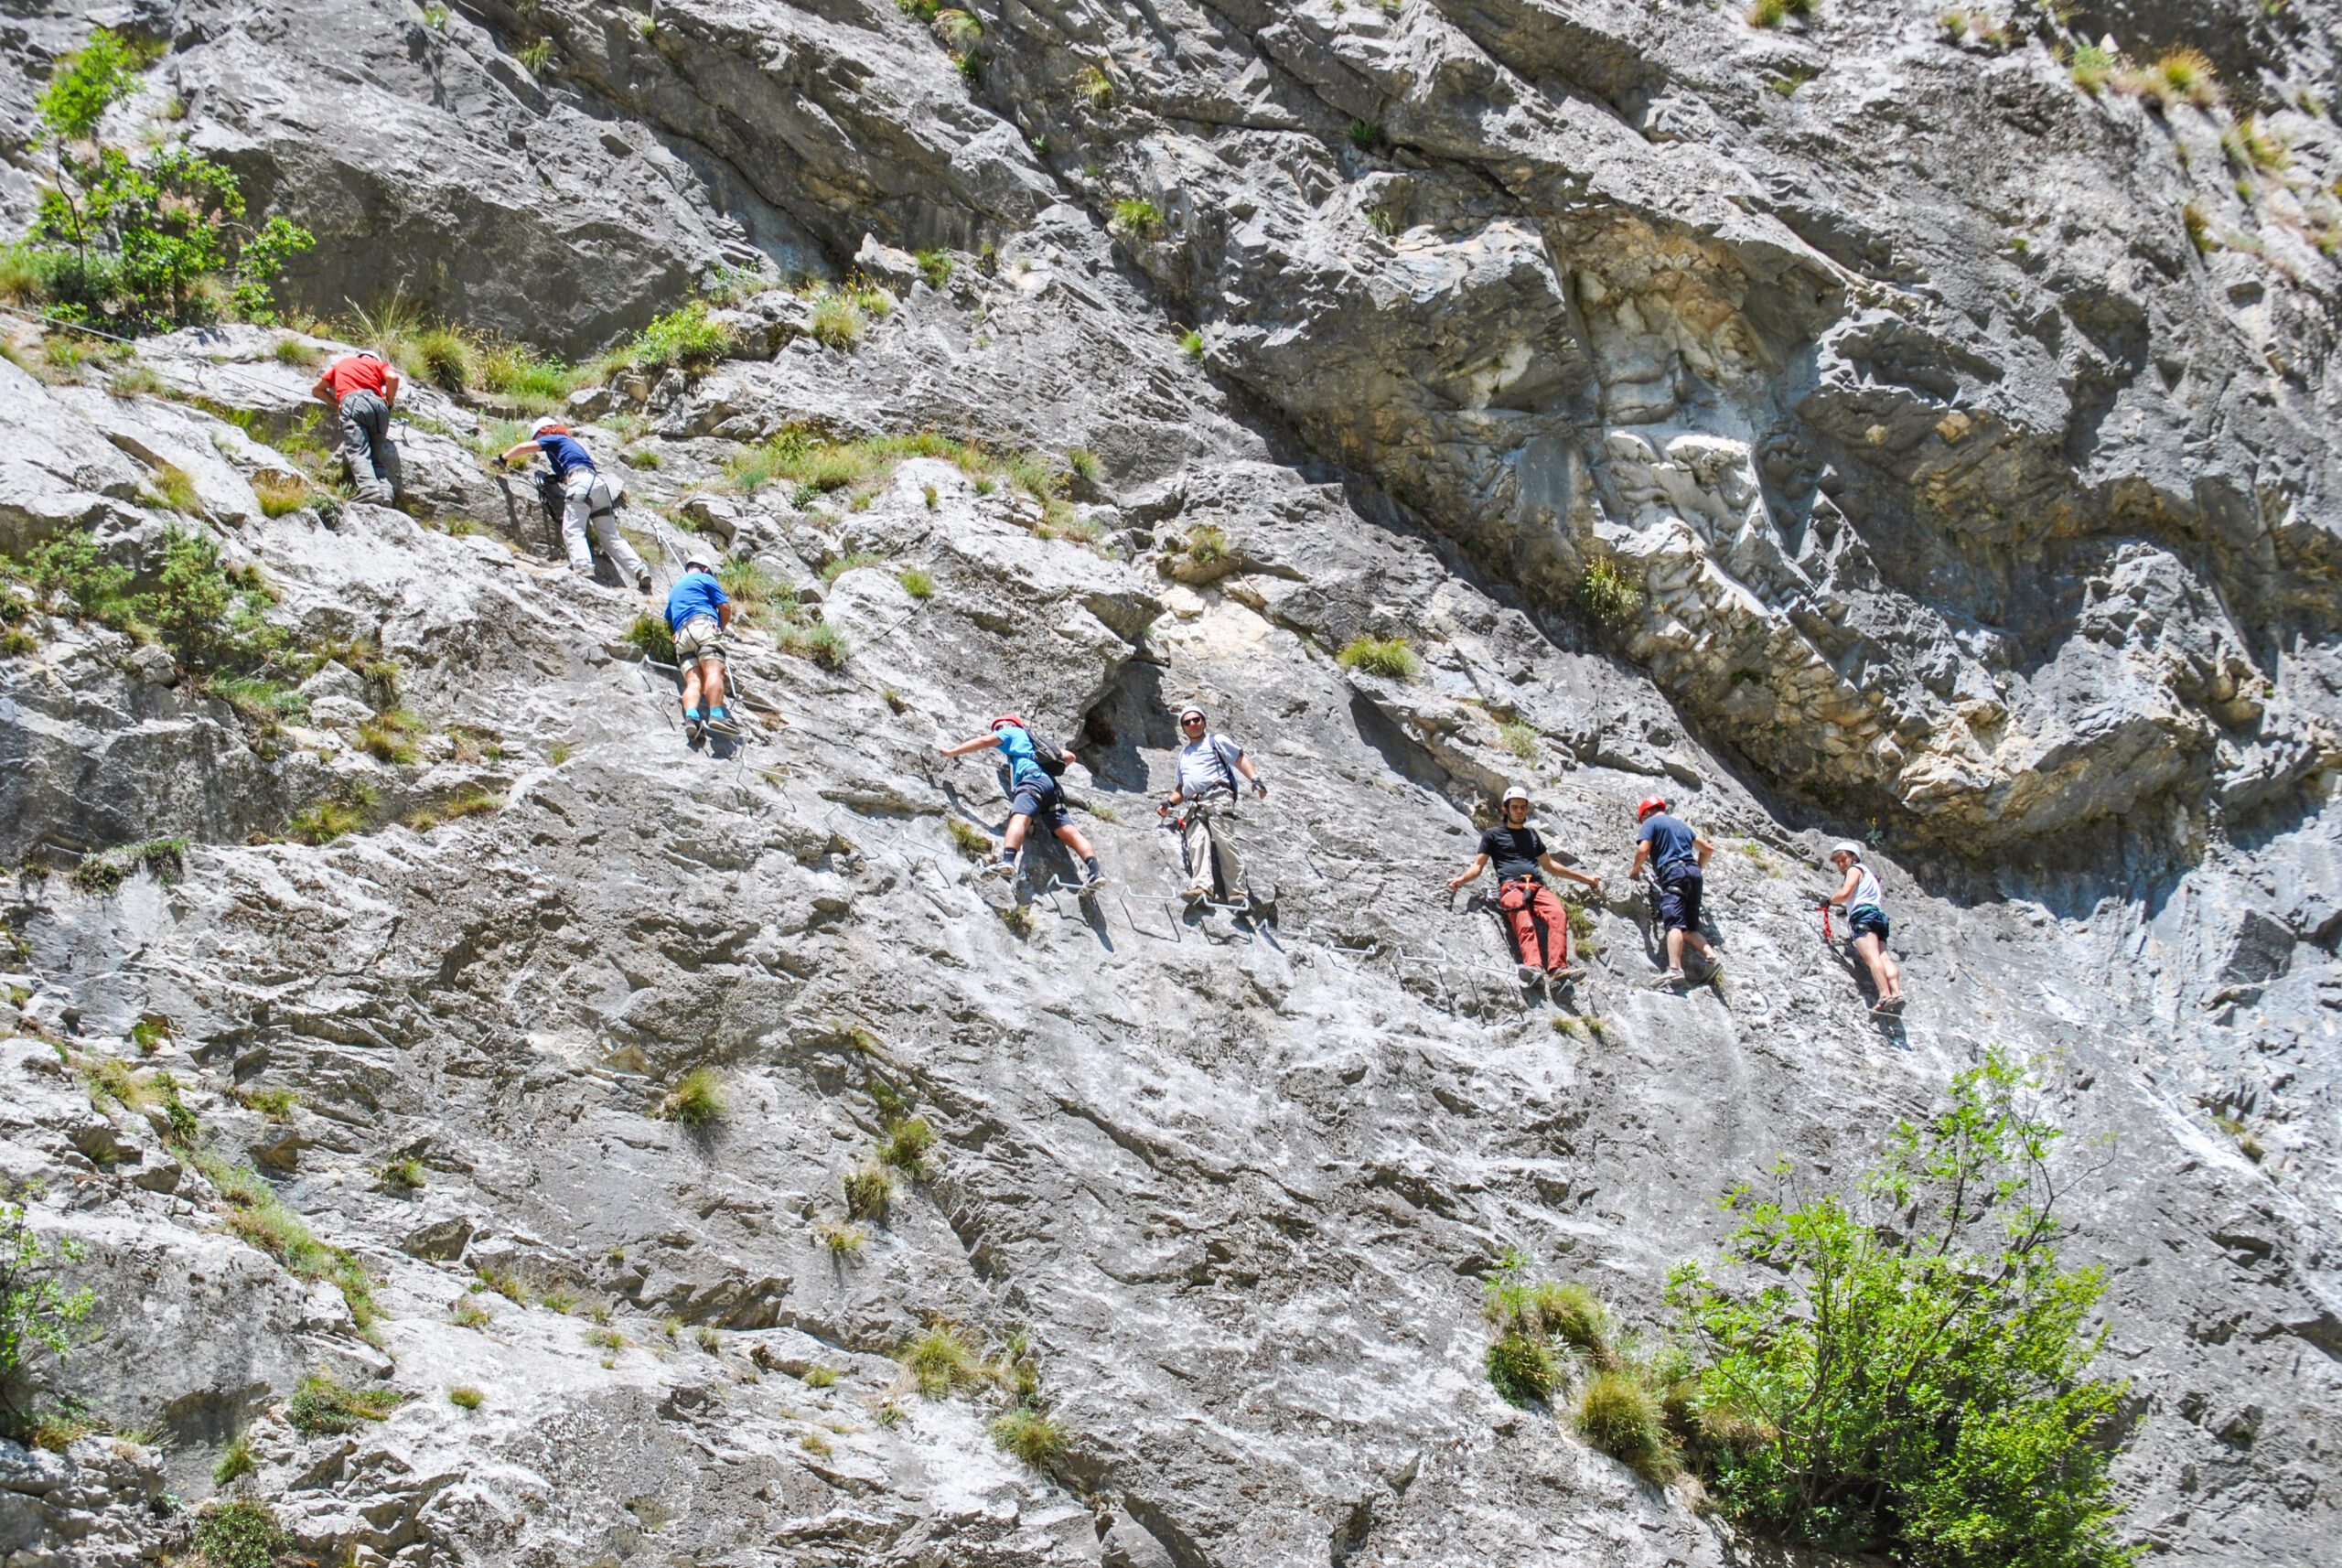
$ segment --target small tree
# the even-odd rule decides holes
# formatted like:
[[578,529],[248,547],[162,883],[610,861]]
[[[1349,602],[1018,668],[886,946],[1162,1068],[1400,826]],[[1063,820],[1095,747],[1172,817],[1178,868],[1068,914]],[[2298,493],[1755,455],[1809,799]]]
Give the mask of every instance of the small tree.
[[252,321],[273,320],[272,283],[290,256],[315,244],[310,232],[279,217],[251,231],[242,223],[246,207],[233,172],[174,143],[140,160],[100,139],[105,113],[135,91],[138,70],[150,54],[122,35],[101,27],[83,48],[62,58],[38,102],[41,140],[53,153],[53,182],[41,192],[36,223],[24,247],[56,312],[73,320],[103,314],[135,332],[210,318],[225,307]]
[[2136,1555],[2112,1540],[2107,1472],[2122,1384],[2085,1377],[2105,1337],[2082,1326],[2104,1285],[2097,1269],[2061,1270],[2049,1151],[2060,1133],[2041,1113],[2024,1073],[1996,1054],[1952,1081],[1950,1106],[1921,1123],[1899,1125],[1884,1157],[1851,1195],[1803,1193],[1785,1165],[1775,1168],[1770,1195],[1743,1186],[1726,1197],[1741,1221],[1724,1249],[1726,1261],[1766,1272],[1777,1281],[1747,1293],[1726,1290],[1690,1263],[1671,1277],[1670,1298],[1707,1358],[1691,1391],[1692,1436],[1711,1491],[1730,1515],[1765,1532],[1832,1549],[1889,1552],[1901,1562],[1950,1568],[2112,1568]]
[[20,1433],[29,1405],[17,1403],[18,1390],[27,1383],[26,1364],[36,1353],[44,1350],[61,1359],[70,1352],[73,1328],[88,1315],[96,1299],[93,1290],[69,1291],[48,1272],[59,1263],[77,1262],[82,1254],[79,1244],[68,1239],[46,1247],[27,1223],[21,1208],[0,1204],[0,1428]]

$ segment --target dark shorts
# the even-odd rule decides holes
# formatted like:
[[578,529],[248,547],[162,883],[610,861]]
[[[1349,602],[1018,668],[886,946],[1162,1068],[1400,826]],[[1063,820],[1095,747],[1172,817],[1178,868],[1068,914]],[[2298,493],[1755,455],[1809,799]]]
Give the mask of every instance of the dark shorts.
[[1700,923],[1703,879],[1699,871],[1685,868],[1662,875],[1659,879],[1658,914],[1661,927],[1666,929],[1696,930]]
[[1849,921],[1852,934],[1857,938],[1864,934],[1875,934],[1884,942],[1890,935],[1890,923],[1884,912],[1873,907],[1864,906],[1850,913]]
[[1046,779],[1017,785],[1012,799],[1010,815],[1032,816],[1041,826],[1053,832],[1069,824],[1068,807],[1060,788],[1054,780]]

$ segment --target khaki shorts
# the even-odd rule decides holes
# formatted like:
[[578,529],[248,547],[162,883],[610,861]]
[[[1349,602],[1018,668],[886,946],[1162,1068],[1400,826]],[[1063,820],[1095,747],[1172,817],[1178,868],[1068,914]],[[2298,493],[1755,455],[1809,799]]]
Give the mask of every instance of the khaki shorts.
[[704,660],[723,660],[725,656],[721,628],[715,618],[704,615],[692,617],[673,636],[678,666],[685,668]]

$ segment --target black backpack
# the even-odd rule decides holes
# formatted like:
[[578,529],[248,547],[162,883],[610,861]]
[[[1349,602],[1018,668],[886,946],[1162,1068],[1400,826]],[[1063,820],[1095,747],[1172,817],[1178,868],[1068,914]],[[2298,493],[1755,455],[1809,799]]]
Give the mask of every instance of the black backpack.
[[1027,726],[1026,733],[1034,749],[1037,764],[1052,779],[1061,778],[1067,766],[1063,759],[1063,750],[1051,736]]

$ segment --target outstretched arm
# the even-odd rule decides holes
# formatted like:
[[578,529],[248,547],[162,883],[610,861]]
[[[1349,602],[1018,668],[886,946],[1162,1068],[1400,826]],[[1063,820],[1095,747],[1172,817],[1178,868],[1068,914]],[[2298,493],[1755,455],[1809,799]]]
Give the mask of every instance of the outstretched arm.
[[1477,877],[1488,865],[1488,857],[1485,853],[1477,855],[1468,868],[1463,873],[1448,880],[1445,886],[1451,891]]
[[536,456],[543,450],[541,444],[532,438],[519,443],[499,456],[496,459],[500,466],[508,466],[516,461],[524,461]]
[[395,409],[398,395],[403,383],[395,369],[386,365],[384,374],[384,387],[383,399],[386,408]]
[[310,397],[330,408],[338,406],[338,399],[335,395],[327,374],[321,372],[310,389]]
[[959,757],[984,748],[995,747],[1000,744],[998,736],[994,733],[987,733],[956,744],[940,746],[939,754],[946,757]]
[[1542,863],[1545,868],[1555,875],[1599,892],[1603,880],[1599,875],[1582,873],[1563,864],[1549,852],[1542,857]]
[[1695,835],[1693,841],[1697,865],[1703,871],[1714,851],[1714,846],[1712,842],[1702,836]]
[[1629,875],[1630,882],[1640,881],[1649,855],[1649,840],[1638,841]]

